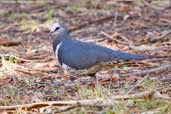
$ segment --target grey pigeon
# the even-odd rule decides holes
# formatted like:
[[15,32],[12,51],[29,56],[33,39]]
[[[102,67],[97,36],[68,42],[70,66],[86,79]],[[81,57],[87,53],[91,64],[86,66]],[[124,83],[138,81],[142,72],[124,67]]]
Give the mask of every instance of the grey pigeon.
[[62,68],[72,76],[76,76],[93,75],[100,70],[106,67],[110,67],[109,66],[113,67],[114,63],[116,63],[119,61],[136,60],[140,60],[147,59],[147,57],[145,56],[132,54],[126,53],[119,51],[114,50],[98,45],[91,43],[84,42],[77,40],[71,38],[69,31],[65,25],[58,23],[54,23],[56,24],[53,24],[50,30],[50,36],[53,40],[53,50],[57,59],[59,62]]

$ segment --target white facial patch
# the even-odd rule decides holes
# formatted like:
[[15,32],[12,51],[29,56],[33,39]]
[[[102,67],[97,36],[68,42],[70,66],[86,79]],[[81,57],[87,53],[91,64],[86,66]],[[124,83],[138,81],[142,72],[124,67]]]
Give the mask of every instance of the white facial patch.
[[56,24],[53,24],[50,30],[50,32],[54,32],[57,27],[61,27],[59,23],[54,23]]
[[62,44],[62,42],[60,42],[56,47],[55,53],[57,60],[59,60],[58,57],[59,50]]

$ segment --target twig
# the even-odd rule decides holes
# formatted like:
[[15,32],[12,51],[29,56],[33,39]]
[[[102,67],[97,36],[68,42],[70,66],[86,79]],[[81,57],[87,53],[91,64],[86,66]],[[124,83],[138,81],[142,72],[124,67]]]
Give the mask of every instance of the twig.
[[10,72],[15,71],[24,73],[29,74],[40,74],[45,75],[47,71],[48,72],[55,70],[56,69],[48,69],[42,68],[44,69],[38,69],[28,68],[24,66],[9,62],[5,60],[4,61],[4,57],[2,57],[2,69],[0,69],[0,71],[6,70],[4,71],[8,72],[6,71]]
[[152,51],[158,49],[160,49],[156,47],[151,45],[150,46],[148,45],[143,45],[137,46],[133,45],[129,45],[129,48],[135,51]]
[[31,62],[31,60],[29,60],[15,56],[16,55],[4,54],[0,54],[0,59],[5,58],[9,58],[13,57],[19,60],[26,62]]
[[134,94],[127,95],[123,95],[113,96],[112,98],[116,100],[121,100],[134,99],[141,99],[147,97],[154,96],[152,95],[156,92],[152,90],[150,91],[146,91]]
[[18,25],[18,23],[14,23],[12,24],[8,24],[8,26],[5,26],[0,29],[0,32],[3,33],[7,31],[13,27],[19,26]]
[[143,83],[141,82],[145,82],[144,81],[148,76],[148,75],[144,77],[142,78],[144,79],[139,80],[136,85],[135,85],[131,88],[128,90],[126,94],[129,94],[139,86]]
[[140,113],[141,114],[159,114],[160,111],[158,110],[154,110],[152,111],[148,111]]
[[7,46],[16,46],[21,44],[21,42],[19,41],[13,41],[2,38],[0,40],[0,45]]
[[143,0],[144,4],[150,8],[152,8],[154,10],[163,11],[167,9],[171,8],[171,5],[170,4],[163,8],[155,6],[151,4],[144,0]]
[[[73,32],[71,31],[75,31],[82,28],[92,24],[101,23],[105,21],[107,21],[113,19],[116,15],[116,14],[112,14],[112,15],[107,16],[100,19],[95,20],[87,22],[88,23],[84,23],[77,26],[70,27],[69,30],[69,31]],[[122,17],[124,16],[120,15],[117,14],[117,19],[119,19],[124,18]]]
[[123,95],[113,96],[112,99],[116,100],[120,100],[135,99],[140,99],[152,97],[156,99],[171,100],[171,97],[166,96],[162,95],[159,91],[149,90],[147,91],[146,91],[138,93],[126,95]]
[[171,64],[164,64],[158,67],[145,70],[141,71],[135,72],[124,74],[121,76],[135,75],[144,75],[152,73],[159,73],[165,71],[171,71]]
[[171,102],[171,97],[165,96],[160,93],[161,92],[156,91],[154,95],[155,98],[159,99],[170,100]]
[[66,107],[66,106],[59,109],[56,111],[55,112],[55,113],[59,113],[68,111],[72,109],[76,108],[76,106],[68,106]]
[[103,32],[99,33],[105,36],[111,41],[112,41],[122,44],[126,44],[128,43],[118,40],[112,36],[108,34],[107,33],[102,31]]
[[148,39],[151,40],[149,41],[153,43],[163,39],[163,38],[167,37],[171,34],[171,30],[167,31],[163,31],[165,32],[160,36],[152,39]]
[[[68,106],[56,107],[49,106],[41,108],[40,109],[40,113],[53,113],[51,112],[55,113],[59,113],[68,111],[75,108],[75,106]],[[54,110],[56,111],[51,111]]]

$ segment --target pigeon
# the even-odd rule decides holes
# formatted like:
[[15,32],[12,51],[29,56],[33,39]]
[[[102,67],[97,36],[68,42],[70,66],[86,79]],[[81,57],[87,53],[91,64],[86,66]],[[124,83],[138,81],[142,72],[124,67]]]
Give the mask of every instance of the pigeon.
[[117,62],[122,61],[130,61],[128,60],[137,61],[147,59],[148,57],[141,55],[132,54],[123,52],[116,50],[111,49],[103,46],[97,45],[93,43],[83,42],[72,38],[68,29],[64,24],[58,23],[54,23],[51,28],[50,31],[50,38],[52,39],[53,51],[57,60],[64,71],[64,74],[67,74],[71,76],[83,76],[87,75],[90,76],[94,75],[99,71],[102,69],[115,67],[112,65],[116,65]]

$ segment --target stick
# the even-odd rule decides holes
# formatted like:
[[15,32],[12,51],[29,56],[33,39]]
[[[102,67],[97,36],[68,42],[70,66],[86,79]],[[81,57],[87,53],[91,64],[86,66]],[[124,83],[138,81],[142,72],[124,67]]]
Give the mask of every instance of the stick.
[[[77,30],[85,27],[92,24],[101,23],[105,21],[107,21],[113,19],[116,15],[117,14],[114,14],[107,16],[100,19],[93,20],[86,23],[81,24],[77,26],[70,27],[69,30],[70,32],[75,31]],[[124,17],[121,15],[117,15],[117,19],[121,19]]]
[[141,99],[147,97],[153,96],[155,92],[156,91],[150,90],[152,91],[146,91],[138,93],[127,95],[120,95],[112,97],[113,99],[117,100],[121,100],[134,99]]
[[55,112],[55,113],[59,113],[68,111],[73,109],[77,107],[73,106],[66,106],[68,107],[64,106],[66,107],[62,107],[56,111]]
[[149,39],[151,43],[152,43],[162,40],[167,37],[171,34],[171,30],[167,31],[163,31],[165,32],[160,36],[153,39]]
[[[112,103],[107,101],[103,99],[92,99],[90,100],[78,100],[62,101],[53,101],[45,102],[33,103],[20,105],[8,106],[0,106],[0,110],[15,110],[19,108],[24,109],[31,110],[29,109],[38,108],[50,106],[65,106],[69,105],[76,106],[81,106],[100,107],[112,106]],[[113,102],[117,103],[118,102],[112,101]]]
[[102,32],[99,33],[105,36],[107,36],[105,37],[112,41],[114,41],[121,44],[126,44],[128,43],[118,40],[112,36],[107,33],[102,31]]
[[128,90],[126,94],[129,94],[139,86],[141,85],[148,76],[148,75],[144,77],[142,78],[144,79],[139,80],[136,85],[135,85],[131,88]]
[[118,104],[119,102],[115,100],[121,100],[134,99],[138,99],[152,96],[153,97],[163,99],[167,99],[165,100],[171,99],[170,97],[165,97],[160,94],[158,93],[160,92],[156,92],[152,90],[150,91],[146,91],[139,93],[128,95],[121,95],[115,96],[111,98],[107,99],[96,99],[82,100],[78,100],[62,101],[53,101],[45,102],[33,103],[20,105],[8,106],[0,106],[0,111],[5,110],[11,111],[12,110],[16,110],[20,108],[21,109],[25,109],[30,110],[34,108],[39,108],[51,106],[73,106],[78,107],[82,106],[89,107],[110,107],[115,105],[113,104]]
[[141,71],[135,72],[124,74],[121,76],[135,75],[144,75],[154,73],[159,73],[165,71],[170,71],[171,69],[171,64],[166,64],[162,65],[158,67],[145,70]]
[[6,46],[16,46],[21,44],[21,42],[19,41],[12,41],[2,38],[0,40],[0,47],[1,45]]
[[31,60],[29,60],[15,56],[16,55],[4,54],[0,54],[0,61],[2,58],[9,59],[11,57],[13,57],[17,59],[18,60],[25,62],[31,62]]

